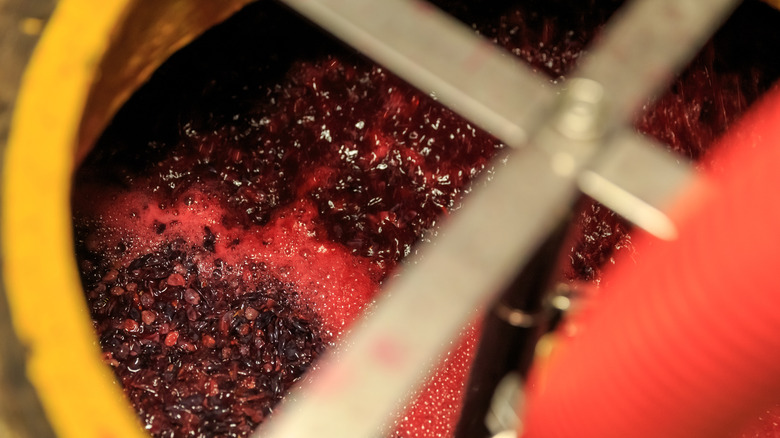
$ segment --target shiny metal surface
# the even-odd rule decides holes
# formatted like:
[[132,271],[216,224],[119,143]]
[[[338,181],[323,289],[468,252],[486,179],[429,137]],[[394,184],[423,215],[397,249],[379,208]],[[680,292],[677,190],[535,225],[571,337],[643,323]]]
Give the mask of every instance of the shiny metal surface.
[[578,178],[580,190],[650,233],[662,239],[673,240],[677,235],[676,226],[663,212],[674,198],[679,189],[692,181],[694,177],[692,166],[687,160],[666,150],[663,146],[648,138],[631,132],[623,131],[614,136],[598,160],[591,164]]

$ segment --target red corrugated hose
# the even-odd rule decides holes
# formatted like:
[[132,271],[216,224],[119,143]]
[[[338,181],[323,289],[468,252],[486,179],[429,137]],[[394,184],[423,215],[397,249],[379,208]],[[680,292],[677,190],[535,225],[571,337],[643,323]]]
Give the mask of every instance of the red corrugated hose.
[[735,435],[748,419],[756,417],[767,404],[780,398],[780,195],[780,90],[777,86],[742,121],[723,138],[703,176],[702,183],[692,187],[672,211],[679,224],[680,238],[671,242],[659,242],[646,235],[635,237],[637,253],[622,257],[605,274],[602,286],[559,332],[557,344],[550,355],[538,361],[528,386],[523,438],[729,437]]

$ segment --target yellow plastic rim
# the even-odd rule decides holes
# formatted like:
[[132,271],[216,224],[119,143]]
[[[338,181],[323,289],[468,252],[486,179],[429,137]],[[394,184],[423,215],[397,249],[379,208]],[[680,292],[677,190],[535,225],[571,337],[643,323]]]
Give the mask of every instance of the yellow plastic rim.
[[12,122],[2,177],[2,206],[0,220],[4,279],[15,330],[19,338],[28,349],[27,374],[39,395],[49,420],[58,436],[80,438],[142,438],[145,434],[107,366],[102,363],[77,272],[73,246],[70,203],[71,176],[75,165],[88,150],[107,122],[135,88],[170,54],[213,25],[231,15],[250,0],[174,0],[165,2],[61,0],[34,53],[23,79]]

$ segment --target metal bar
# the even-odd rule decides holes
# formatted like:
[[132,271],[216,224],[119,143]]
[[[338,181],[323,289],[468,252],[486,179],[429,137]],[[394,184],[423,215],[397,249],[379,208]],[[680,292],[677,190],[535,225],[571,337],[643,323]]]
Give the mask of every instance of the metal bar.
[[632,2],[617,12],[578,70],[576,76],[591,79],[608,87],[606,110],[603,116],[607,124],[613,127],[632,122],[652,96],[663,90],[694,56],[712,34],[740,2],[739,0],[641,0]]
[[619,132],[611,141],[589,167],[580,174],[578,179],[580,190],[645,230],[664,240],[673,240],[678,236],[675,224],[664,213],[680,190],[694,180],[694,171],[692,165],[682,157],[669,151],[657,142],[635,133]]
[[410,0],[281,0],[287,5],[423,91],[434,95],[438,100],[511,146],[519,146],[525,143],[539,120],[543,118],[554,97],[554,87],[547,78],[533,72],[526,64],[484,39],[477,37],[471,29],[425,2]]

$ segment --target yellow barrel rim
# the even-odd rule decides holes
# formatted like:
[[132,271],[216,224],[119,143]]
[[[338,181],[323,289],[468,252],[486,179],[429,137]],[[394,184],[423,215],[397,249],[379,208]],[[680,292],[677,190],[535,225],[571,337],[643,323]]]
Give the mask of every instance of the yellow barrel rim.
[[[105,125],[134,89],[168,56],[208,28],[231,15],[250,0],[215,2],[208,0],[176,0],[164,3],[123,0],[100,2],[89,0],[62,0],[58,4],[31,59],[23,78],[15,108],[3,164],[0,227],[5,288],[17,336],[27,349],[27,375],[38,393],[49,420],[58,436],[85,438],[140,438],[146,436],[109,368],[103,364],[77,272],[72,233],[70,198],[72,171]],[[112,69],[119,74],[132,71],[133,81],[105,80]],[[105,64],[106,59],[116,64],[117,59],[126,59],[127,65]],[[118,57],[116,46],[127,52],[127,57]],[[151,22],[147,29],[138,23]]]

